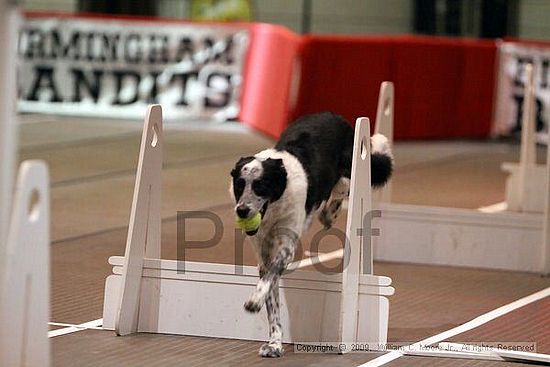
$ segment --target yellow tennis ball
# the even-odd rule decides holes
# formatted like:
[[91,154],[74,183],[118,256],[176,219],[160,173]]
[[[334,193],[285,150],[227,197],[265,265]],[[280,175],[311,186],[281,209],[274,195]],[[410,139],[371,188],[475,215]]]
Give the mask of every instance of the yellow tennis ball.
[[241,219],[243,218],[237,218],[236,222],[237,226],[246,232],[251,232],[256,231],[259,227],[261,223],[261,214],[258,212],[253,216],[249,218]]

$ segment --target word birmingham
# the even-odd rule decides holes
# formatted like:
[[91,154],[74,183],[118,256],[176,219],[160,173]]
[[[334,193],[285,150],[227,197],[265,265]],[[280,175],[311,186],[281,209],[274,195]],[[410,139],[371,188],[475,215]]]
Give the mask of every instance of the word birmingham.
[[[121,106],[142,103],[164,103],[175,106],[187,106],[194,103],[193,94],[200,94],[202,106],[215,108],[229,105],[235,98],[232,87],[236,74],[240,74],[247,44],[248,32],[237,29],[182,25],[159,25],[146,23],[81,20],[31,20],[25,24],[20,34],[18,52],[21,66],[19,72],[19,99],[28,102],[59,102],[78,103],[84,100],[88,103]],[[193,88],[199,92],[189,91]]]

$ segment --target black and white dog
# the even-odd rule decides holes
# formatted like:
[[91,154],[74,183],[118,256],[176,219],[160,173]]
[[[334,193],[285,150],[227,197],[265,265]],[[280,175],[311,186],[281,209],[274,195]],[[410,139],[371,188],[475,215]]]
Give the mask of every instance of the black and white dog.
[[[282,355],[282,333],[280,320],[278,283],[283,272],[293,259],[298,239],[309,226],[315,212],[325,228],[330,228],[339,213],[343,199],[348,196],[351,171],[354,131],[348,122],[342,117],[333,113],[325,112],[302,117],[290,125],[284,132],[274,148],[262,151],[255,155],[241,158],[231,172],[232,179],[230,191],[236,203],[235,210],[239,218],[250,218],[259,212],[262,217],[260,228],[246,233],[252,237],[258,259],[260,279],[254,292],[243,306],[248,312],[258,312],[265,303],[269,324],[269,342],[261,346],[259,354],[265,357],[278,357]],[[382,187],[391,176],[393,165],[392,155],[387,139],[378,133],[371,138],[371,179],[373,187]]]

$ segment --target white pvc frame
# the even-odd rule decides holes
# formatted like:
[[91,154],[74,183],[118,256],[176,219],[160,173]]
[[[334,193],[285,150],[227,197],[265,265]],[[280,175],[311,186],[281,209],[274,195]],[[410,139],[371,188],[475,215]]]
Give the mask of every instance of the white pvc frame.
[[[233,265],[185,262],[185,273],[179,272],[181,262],[160,259],[160,177],[162,169],[162,114],[160,105],[149,106],[144,124],[125,257],[110,257],[109,262],[115,267],[106,282],[103,320],[105,329],[115,329],[118,335],[126,335],[140,331],[149,332],[259,340],[267,338],[265,315],[250,315],[243,310],[242,303],[258,281],[257,268],[243,265],[242,274],[235,274]],[[363,246],[361,233],[370,233],[370,229],[363,228],[363,217],[371,209],[369,120],[361,117],[356,123],[347,229],[345,249],[295,262],[289,267],[297,270],[284,276],[281,283],[282,320],[284,327],[285,342],[302,341],[327,341],[384,343],[387,339],[389,305],[387,297],[394,293],[390,278],[372,275],[372,251],[370,246]],[[300,268],[343,256],[348,265],[341,274],[326,274],[300,270]],[[367,260],[364,274],[361,268],[362,254]],[[310,309],[304,313],[302,297]]]
[[49,261],[49,204],[48,169],[43,161],[25,161],[21,165],[16,186],[10,229],[7,241],[0,244],[4,258],[4,267],[0,269],[0,341],[0,366],[50,366],[50,353],[48,339],[49,301],[50,284]]
[[526,64],[525,69],[526,79],[524,89],[520,156],[519,163],[504,163],[501,168],[510,174],[506,183],[506,202],[500,207],[504,210],[519,212],[543,213],[543,221],[541,241],[540,271],[544,274],[550,274],[550,163],[550,145],[547,150],[547,164],[537,164],[536,157],[535,123],[536,109],[535,103],[536,99],[535,90],[535,70],[532,64]]
[[[16,85],[15,75],[16,65],[16,42],[18,34],[19,14],[18,8],[6,0],[0,0],[0,51],[0,79],[2,83],[0,90],[0,157],[1,161],[0,168],[0,239],[4,240],[7,236],[9,220],[11,211],[13,187],[15,174],[17,143],[17,126],[15,121]],[[0,255],[0,266],[2,259]]]
[[525,69],[526,80],[524,87],[524,94],[522,122],[520,154],[519,163],[511,163],[507,162],[502,164],[502,169],[509,174],[506,184],[506,203],[501,207],[505,210],[516,212],[541,213],[545,211],[543,198],[545,190],[545,181],[546,169],[545,165],[537,165],[536,160],[535,119],[535,95],[534,76],[535,72],[532,64],[526,64]]
[[[382,210],[382,217],[379,221],[381,235],[375,238],[375,259],[383,261],[420,263],[502,269],[517,271],[531,271],[546,274],[550,273],[550,171],[550,165],[537,165],[535,160],[534,117],[534,71],[529,65],[526,70],[525,105],[523,116],[522,145],[520,163],[503,163],[502,169],[510,173],[507,182],[507,201],[474,210],[391,203],[391,187],[374,194],[375,208]],[[393,84],[384,81],[380,91],[375,132],[385,134],[391,142],[393,133]],[[456,242],[463,245],[457,247]]]
[[21,164],[14,193],[14,184],[17,144],[17,127],[15,119],[16,83],[16,47],[18,35],[20,13],[15,1],[0,0],[0,79],[3,83],[0,92],[0,285],[0,366],[50,366],[50,352],[48,339],[49,297],[50,280],[49,273],[49,187],[48,170],[44,162],[36,161],[26,161]]

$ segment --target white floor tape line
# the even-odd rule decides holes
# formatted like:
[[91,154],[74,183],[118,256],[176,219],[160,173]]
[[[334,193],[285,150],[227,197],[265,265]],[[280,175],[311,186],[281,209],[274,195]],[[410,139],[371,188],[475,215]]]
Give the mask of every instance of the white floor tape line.
[[508,208],[508,203],[504,201],[505,202],[501,202],[491,205],[478,208],[478,211],[486,213],[496,213],[506,211]]
[[[550,286],[540,291],[520,299],[479,316],[466,323],[408,346],[403,347],[403,349],[415,350],[420,348],[420,346],[426,346],[441,342],[449,338],[478,327],[497,318],[529,304],[550,296]],[[393,351],[356,367],[378,367],[390,362],[403,356],[403,353],[399,351]]]
[[546,354],[520,351],[503,349],[500,349],[496,347],[488,348],[487,347],[480,349],[478,345],[462,344],[458,343],[442,342],[437,346],[444,351],[451,352],[451,356],[456,353],[460,353],[465,351],[468,356],[469,354],[471,359],[482,359],[493,358],[493,360],[510,361],[518,361],[528,363],[533,363],[550,365],[550,355]]
[[48,325],[52,326],[69,327],[74,327],[82,329],[89,329],[100,330],[104,330],[103,327],[99,326],[98,327],[86,326],[80,326],[80,324],[63,323],[55,322],[48,322]]
[[91,329],[100,330],[104,330],[100,327],[103,325],[103,318],[94,320],[84,323],[76,325],[67,324],[61,323],[49,322],[49,325],[56,326],[62,326],[71,325],[61,329],[53,330],[48,332],[48,337],[50,338],[54,337],[68,334],[80,331]]
[[496,361],[506,361],[506,359],[490,353],[483,354],[481,353],[475,353],[455,351],[439,350],[433,350],[423,351],[417,350],[419,351],[404,351],[403,354],[407,356],[433,357],[442,358],[467,359],[483,360]]

